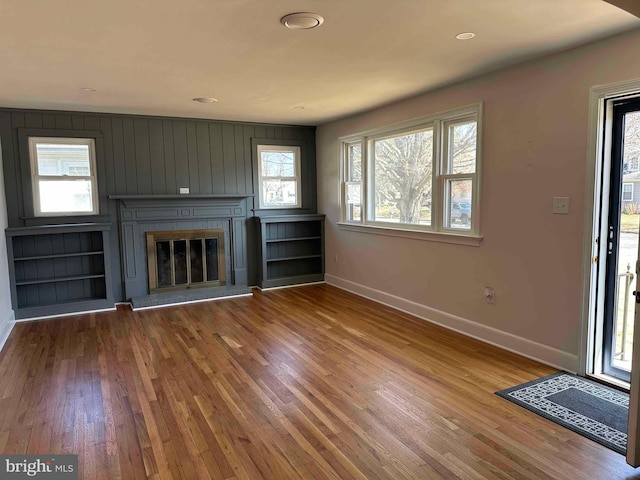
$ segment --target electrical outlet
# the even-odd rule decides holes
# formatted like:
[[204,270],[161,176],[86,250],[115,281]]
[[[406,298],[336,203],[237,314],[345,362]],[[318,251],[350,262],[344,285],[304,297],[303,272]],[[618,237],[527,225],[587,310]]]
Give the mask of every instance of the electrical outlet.
[[553,205],[552,212],[555,214],[569,214],[569,197],[553,197]]
[[495,302],[495,294],[494,290],[490,287],[485,287],[484,290],[484,297],[487,303],[492,304],[496,303]]

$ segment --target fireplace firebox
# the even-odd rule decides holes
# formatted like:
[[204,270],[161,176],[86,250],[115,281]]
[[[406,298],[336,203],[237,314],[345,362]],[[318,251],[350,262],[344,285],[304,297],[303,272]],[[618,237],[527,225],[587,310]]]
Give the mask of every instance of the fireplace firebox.
[[149,287],[149,293],[180,290],[192,288],[221,286],[226,284],[224,233],[224,229],[208,229],[204,230],[152,231],[146,233]]

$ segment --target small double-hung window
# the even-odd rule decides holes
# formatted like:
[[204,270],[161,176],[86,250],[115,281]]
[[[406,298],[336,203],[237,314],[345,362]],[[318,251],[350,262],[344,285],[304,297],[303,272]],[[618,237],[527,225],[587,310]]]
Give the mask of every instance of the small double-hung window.
[[480,150],[479,132],[481,107],[480,104],[402,125],[396,125],[341,139],[343,188],[342,197],[342,217],[344,223],[398,230],[421,231],[478,236]]
[[260,199],[260,208],[268,209],[279,208],[297,208],[302,206],[301,191],[300,158],[300,146],[295,146],[257,145]]
[[95,139],[79,138],[29,137],[29,150],[30,154],[34,210],[35,216],[57,216],[98,214],[98,196],[96,180],[95,153]]

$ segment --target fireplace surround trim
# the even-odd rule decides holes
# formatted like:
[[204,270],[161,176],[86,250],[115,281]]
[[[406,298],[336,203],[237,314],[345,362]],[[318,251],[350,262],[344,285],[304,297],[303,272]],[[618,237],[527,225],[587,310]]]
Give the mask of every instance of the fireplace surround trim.
[[160,231],[202,229],[224,229],[227,269],[226,267],[227,286],[247,286],[247,239],[246,224],[247,200],[253,195],[226,195],[115,195],[109,197],[118,202],[118,221],[120,236],[124,294],[127,299],[137,298],[150,295],[148,281],[146,232],[156,230]]

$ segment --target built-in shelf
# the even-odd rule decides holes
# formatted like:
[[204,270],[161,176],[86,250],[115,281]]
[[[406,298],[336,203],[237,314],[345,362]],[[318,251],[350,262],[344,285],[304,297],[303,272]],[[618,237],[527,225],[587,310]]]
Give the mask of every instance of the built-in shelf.
[[320,236],[312,236],[308,237],[287,238],[277,239],[272,239],[266,240],[266,243],[289,242],[303,241],[312,240],[320,240],[323,238]]
[[[24,316],[20,318],[40,317],[65,313],[83,312],[89,309],[94,310],[110,308],[108,307],[95,308],[95,300],[93,296],[87,296],[85,297],[80,297],[73,300],[51,301],[47,306],[47,311],[43,313],[40,303],[34,303],[33,304],[27,303],[21,308],[21,312],[25,313],[29,313],[29,316]],[[64,311],[56,311],[61,308]]]
[[97,274],[93,275],[78,275],[55,277],[36,279],[30,279],[16,282],[16,286],[30,285],[50,283],[61,282],[67,282],[77,280],[81,280],[97,278],[103,278],[106,276],[103,274]]
[[95,255],[103,255],[105,251],[102,250],[98,251],[85,252],[73,253],[62,254],[48,255],[39,255],[27,257],[17,257],[13,260],[17,262],[19,261],[23,261],[43,259],[66,258],[73,257],[81,257]]
[[306,259],[311,258],[322,258],[322,254],[318,254],[316,255],[304,255],[285,257],[268,258],[266,262],[278,262],[289,261]]
[[260,240],[260,257],[258,277],[258,286],[265,288],[304,283],[316,282],[324,280],[324,215],[316,214],[305,214],[303,215],[286,215],[259,217],[255,217],[259,224]]
[[108,237],[111,224],[97,223],[49,225],[13,228],[6,229],[12,301],[17,319],[101,309],[113,307],[113,301],[110,272],[109,242]]

